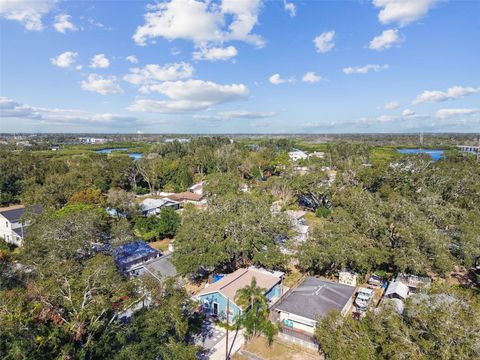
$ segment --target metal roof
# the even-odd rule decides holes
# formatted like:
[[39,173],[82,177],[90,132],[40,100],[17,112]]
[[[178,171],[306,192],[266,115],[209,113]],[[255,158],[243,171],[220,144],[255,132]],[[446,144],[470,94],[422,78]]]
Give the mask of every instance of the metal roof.
[[159,254],[159,251],[153,248],[143,241],[137,241],[133,242],[124,244],[117,247],[113,250],[113,255],[115,260],[120,267],[124,267],[133,262],[146,258],[155,256]]
[[353,295],[355,291],[355,287],[333,282],[323,280],[313,277],[307,277],[299,286],[291,291],[275,308],[275,309],[301,316],[315,321],[318,317],[322,317],[332,310],[337,310],[341,311],[345,306]]

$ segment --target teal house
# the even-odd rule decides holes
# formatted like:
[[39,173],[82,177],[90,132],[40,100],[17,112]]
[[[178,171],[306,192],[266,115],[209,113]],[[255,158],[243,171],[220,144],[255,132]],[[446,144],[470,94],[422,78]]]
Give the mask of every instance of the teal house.
[[282,294],[282,286],[283,272],[274,272],[254,267],[241,268],[203,289],[196,297],[201,303],[204,312],[208,315],[218,317],[219,319],[226,320],[227,314],[227,303],[229,303],[229,322],[233,323],[242,312],[242,310],[235,302],[236,295],[238,290],[250,285],[253,278],[255,278],[258,287],[264,289],[267,300],[272,303],[279,299]]

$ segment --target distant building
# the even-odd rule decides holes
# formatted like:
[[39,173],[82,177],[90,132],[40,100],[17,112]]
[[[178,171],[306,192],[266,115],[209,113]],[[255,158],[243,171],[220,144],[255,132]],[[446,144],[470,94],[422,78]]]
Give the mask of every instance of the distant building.
[[400,282],[404,284],[408,287],[409,291],[413,293],[417,292],[418,289],[424,287],[429,287],[431,284],[431,279],[427,277],[423,277],[404,273],[399,273],[401,274],[398,274],[395,280],[396,282]]
[[196,297],[202,305],[204,312],[209,315],[217,317],[221,319],[226,319],[227,313],[227,304],[229,301],[229,321],[234,322],[237,317],[245,310],[235,303],[237,291],[251,284],[252,279],[255,278],[258,287],[265,289],[265,295],[267,299],[272,302],[279,298],[282,294],[282,286],[283,272],[272,272],[267,270],[253,267],[241,268],[230,274],[226,275],[221,279],[205,288],[199,292]]
[[308,155],[306,152],[299,150],[296,149],[289,152],[288,155],[292,161],[296,161],[309,158],[308,157]]
[[83,138],[79,138],[79,141],[83,144],[103,144],[107,142],[107,139],[103,138],[83,137],[85,138],[81,137]]
[[357,274],[353,272],[346,270],[344,270],[339,272],[339,283],[342,284],[355,287],[357,282]]
[[391,282],[385,292],[384,296],[387,298],[394,299],[398,299],[403,301],[406,300],[409,294],[409,290],[408,286],[401,282],[393,281],[395,282]]
[[200,205],[204,203],[203,199],[203,195],[198,194],[191,192],[187,191],[189,192],[176,193],[169,195],[168,199],[171,200],[175,201],[182,204],[189,203],[196,205]]
[[355,287],[319,279],[314,277],[307,277],[298,287],[291,290],[286,296],[273,306],[271,313],[275,320],[279,321],[282,326],[282,333],[312,342],[318,319],[323,317],[333,310],[337,310],[344,316],[349,310],[352,304]]
[[180,208],[180,202],[168,198],[156,199],[150,198],[146,198],[148,199],[143,200],[140,206],[141,211],[144,216],[157,215],[159,214],[162,208],[167,207],[171,207],[177,210]]
[[325,153],[323,152],[316,151],[314,152],[309,154],[308,156],[311,157],[323,158],[325,157]]
[[201,181],[191,186],[188,190],[190,192],[197,195],[203,195],[204,191],[203,190],[205,183],[205,181]]
[[177,142],[182,143],[186,143],[190,142],[190,139],[188,138],[168,138],[164,140],[166,144],[167,143]]
[[142,275],[145,271],[144,267],[146,263],[161,256],[161,253],[157,250],[153,248],[143,241],[137,241],[135,242],[127,243],[116,247],[113,251],[113,256],[118,267],[123,273],[130,275]]
[[[0,237],[4,239],[8,243],[13,244],[17,246],[21,246],[25,235],[25,230],[29,223],[26,223],[21,219],[27,209],[22,205],[14,205],[8,207],[0,208]],[[41,212],[41,207],[33,207],[31,210],[37,213]]]

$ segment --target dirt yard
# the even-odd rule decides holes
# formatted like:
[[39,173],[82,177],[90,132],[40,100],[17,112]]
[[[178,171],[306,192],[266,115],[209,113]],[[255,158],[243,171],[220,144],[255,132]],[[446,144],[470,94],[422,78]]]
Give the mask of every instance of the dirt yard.
[[[312,350],[303,348],[297,345],[288,343],[275,339],[272,345],[269,347],[264,337],[258,337],[251,340],[236,353],[232,358],[232,360],[250,360],[254,358],[268,360],[323,360],[324,358],[316,352]],[[254,356],[249,357],[250,354]]]

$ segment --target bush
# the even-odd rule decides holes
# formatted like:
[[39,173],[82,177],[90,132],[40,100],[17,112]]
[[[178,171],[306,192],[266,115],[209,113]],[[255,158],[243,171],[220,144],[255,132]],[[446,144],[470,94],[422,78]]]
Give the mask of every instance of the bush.
[[315,216],[319,218],[321,217],[326,218],[331,214],[331,210],[324,207],[322,207],[315,210]]

